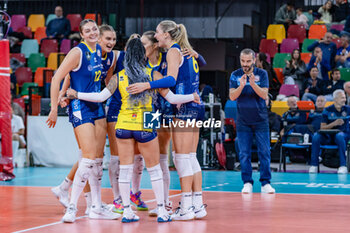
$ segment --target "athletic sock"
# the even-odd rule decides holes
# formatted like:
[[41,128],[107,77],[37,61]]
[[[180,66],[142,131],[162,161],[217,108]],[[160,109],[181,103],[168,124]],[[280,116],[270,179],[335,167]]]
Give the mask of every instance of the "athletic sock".
[[119,178],[119,156],[115,155],[111,155],[111,157],[109,165],[109,170],[108,168],[110,181],[112,187],[113,197],[114,195],[114,200],[118,199],[120,197],[118,180]]
[[135,155],[134,162],[132,180],[132,192],[133,194],[137,193],[140,189],[140,186],[143,169],[144,169],[143,158],[141,154],[137,154],[139,155]]
[[69,189],[71,186],[73,182],[67,177],[63,180],[63,181],[59,186],[59,188],[63,191],[67,191],[65,192],[69,191]]
[[166,154],[160,154],[160,165],[162,170],[163,176],[164,195],[164,200],[168,203],[169,190],[170,184],[170,176],[168,160],[168,155]]
[[188,210],[192,205],[192,193],[190,192],[182,192],[181,201],[181,206],[184,210]]
[[91,191],[92,203],[92,207],[100,208],[101,206],[101,186],[103,171],[102,162],[103,164],[103,159],[101,158],[96,158],[94,164],[92,175],[89,178],[89,182]]
[[121,195],[124,207],[128,208],[129,205],[130,207],[130,184],[132,177],[133,173],[133,169],[134,165],[132,164],[128,164],[130,165],[120,165],[119,180],[118,179],[119,184],[119,188],[120,194]]
[[194,207],[197,209],[199,209],[203,204],[202,196],[202,192],[201,191],[199,192],[193,192],[192,202]]
[[77,205],[77,202],[81,193],[85,186],[88,179],[91,175],[92,173],[92,169],[94,165],[94,160],[89,159],[85,158],[82,158],[79,164],[79,166],[75,175],[73,182],[71,196],[70,200],[70,204],[73,204],[76,209]]
[[159,163],[156,165],[150,168],[147,168],[148,173],[149,173],[152,185],[152,188],[154,192],[156,199],[158,207],[163,206],[164,206],[164,195],[163,178],[162,171]]
[[85,201],[86,201],[86,205],[87,207],[91,207],[92,203],[92,201],[91,192],[86,192],[88,193],[84,193]]

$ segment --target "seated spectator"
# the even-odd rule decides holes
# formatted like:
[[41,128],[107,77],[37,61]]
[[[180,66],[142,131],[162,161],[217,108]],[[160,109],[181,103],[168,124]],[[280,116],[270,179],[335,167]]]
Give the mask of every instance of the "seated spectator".
[[311,101],[316,102],[317,96],[323,94],[324,84],[324,82],[316,77],[318,77],[319,70],[315,65],[310,71],[310,77],[306,80],[304,84],[303,89],[304,94],[302,96],[302,100]]
[[22,107],[17,103],[12,101],[11,106],[12,106],[12,110],[14,115],[19,116],[22,118],[23,122],[25,122],[25,113]]
[[314,134],[312,141],[311,159],[309,171],[311,173],[316,173],[319,160],[320,150],[320,146],[330,144],[334,142],[338,147],[338,151],[340,159],[340,166],[338,169],[338,173],[343,174],[349,173],[346,166],[346,160],[345,153],[347,141],[349,140],[349,123],[350,107],[345,105],[346,100],[344,90],[336,90],[333,94],[334,104],[328,107],[323,111],[322,115],[323,119],[322,120],[320,129],[337,129],[341,132],[334,134],[326,134],[318,132]]
[[346,81],[348,82],[345,82],[343,88],[345,92],[346,98],[346,105],[350,105],[350,81]]
[[56,6],[55,11],[56,18],[51,20],[47,26],[46,31],[48,38],[55,38],[59,40],[66,38],[69,36],[71,29],[69,20],[68,20],[64,17],[63,16],[63,10],[61,6]]
[[257,55],[256,62],[256,66],[259,68],[263,69],[267,72],[269,80],[269,92],[272,96],[273,99],[278,95],[281,84],[279,81],[275,72],[271,65],[267,62],[267,57],[265,53],[258,53]]
[[315,66],[311,68],[310,72],[310,76],[304,83],[302,91],[303,93],[301,100],[313,101],[315,104],[318,95],[320,95],[323,93],[323,89],[324,83],[323,81],[317,78],[319,72],[317,66]]
[[295,25],[296,24],[304,25],[306,29],[307,27],[308,29],[308,23],[309,19],[304,15],[303,10],[302,8],[297,8],[296,13],[296,19],[294,21]]
[[283,128],[280,133],[281,136],[283,137],[286,133],[290,131],[290,129],[294,127],[297,124],[305,124],[307,119],[306,112],[300,111],[299,110],[297,104],[298,99],[294,96],[290,96],[289,98],[288,96],[287,104],[289,108],[289,110],[283,114],[282,118],[283,124]]
[[293,85],[296,84],[298,85],[300,90],[302,87],[302,85],[305,80],[305,76],[306,72],[307,71],[306,66],[303,60],[301,60],[300,52],[298,49],[294,49],[291,55],[291,60],[287,60],[285,68],[283,70],[283,75],[285,76],[284,83]]
[[318,13],[322,14],[320,19],[326,23],[327,24],[331,24],[332,22],[332,16],[331,11],[332,5],[332,1],[329,0],[325,2],[325,4],[318,9]]
[[334,10],[333,11],[333,22],[335,22],[339,23],[344,24],[347,17],[350,13],[349,2],[348,4],[346,0],[336,0],[335,3],[335,5],[333,5]]
[[331,69],[331,65],[329,60],[325,57],[324,58],[322,50],[320,47],[316,47],[314,50],[313,54],[308,65],[308,66],[307,70],[310,72],[312,68],[316,66],[318,69],[318,74],[317,78],[318,78],[322,80],[329,80],[328,71],[332,70]]
[[288,2],[280,7],[276,13],[274,23],[277,24],[284,24],[287,31],[288,26],[293,23],[293,22],[296,18],[296,14],[294,8],[294,4],[292,1],[288,1]]
[[342,68],[350,68],[350,52],[349,54],[350,48],[350,38],[347,34],[343,34],[340,39],[341,41],[341,46],[337,51],[335,59],[336,65],[337,67]]
[[26,143],[24,137],[25,128],[24,125],[23,121],[21,117],[14,114],[14,107],[12,104],[12,118],[11,122],[12,132],[12,136],[13,156],[13,161],[15,162],[17,158],[17,155],[18,149],[27,147],[26,146]]
[[323,95],[324,93],[327,102],[328,101],[333,101],[333,92],[338,89],[343,89],[343,88],[345,81],[343,80],[341,80],[341,75],[339,69],[336,68],[331,71],[331,80],[326,81],[324,85]]
[[333,36],[334,35],[330,32],[326,32],[322,40],[320,40],[316,41],[307,47],[308,51],[313,52],[316,47],[320,47],[322,51],[324,57],[329,61],[330,61],[330,66],[333,67],[334,67],[335,64],[334,59],[336,55],[337,51],[336,43],[332,42]]
[[322,113],[325,107],[326,101],[325,97],[321,95],[317,97],[316,102],[316,106],[315,110],[311,110],[309,114],[308,121],[308,123],[311,127],[311,132],[313,133],[317,132],[320,128],[321,123],[322,119]]
[[314,19],[313,14],[313,10],[311,9],[307,12],[302,13],[308,18],[308,29],[313,23]]

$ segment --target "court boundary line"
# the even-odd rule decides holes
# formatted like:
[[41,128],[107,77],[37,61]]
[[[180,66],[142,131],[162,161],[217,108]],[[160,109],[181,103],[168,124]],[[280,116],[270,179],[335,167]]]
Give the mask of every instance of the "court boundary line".
[[[47,224],[39,226],[26,229],[18,231],[12,232],[15,233],[19,233],[26,232],[39,229],[60,224],[65,223],[62,221],[58,221],[56,222]],[[181,193],[177,193],[179,194],[170,195],[168,199],[176,197],[181,195]],[[150,203],[156,201],[156,199],[150,199],[152,200],[143,201],[146,203]],[[76,220],[86,218],[89,216],[85,215],[83,216],[77,217]]]

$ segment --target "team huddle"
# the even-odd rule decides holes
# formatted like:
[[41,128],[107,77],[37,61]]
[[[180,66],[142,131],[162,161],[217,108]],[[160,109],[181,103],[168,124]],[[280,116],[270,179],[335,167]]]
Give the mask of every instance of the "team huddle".
[[[83,190],[87,206],[85,213],[92,219],[119,219],[122,215],[122,222],[137,222],[139,218],[131,207],[131,203],[139,210],[148,210],[147,205],[141,200],[140,182],[145,163],[151,182],[157,205],[155,209],[149,211],[149,216],[156,216],[158,222],[168,222],[174,220],[188,220],[204,218],[207,214],[202,198],[202,176],[196,153],[199,136],[199,128],[193,127],[184,129],[179,127],[161,127],[160,129],[144,128],[144,112],[159,112],[163,122],[194,120],[204,120],[204,107],[199,96],[199,66],[205,64],[205,60],[193,50],[188,40],[185,26],[168,20],[160,22],[155,31],[148,31],[141,36],[134,34],[129,38],[124,51],[112,50],[116,43],[116,33],[110,25],[102,25],[99,29],[94,20],[83,20],[80,24],[81,43],[69,52],[55,74],[51,84],[51,111],[47,121],[48,127],[54,127],[57,120],[57,108],[59,104],[69,108],[69,120],[72,124],[79,149],[79,161],[75,164],[62,184],[51,190],[66,209],[63,222],[74,222],[76,218],[78,198]],[[101,200],[101,185],[103,170],[102,164],[107,133],[112,154],[109,165],[109,176],[114,199],[112,205],[104,204]],[[173,160],[181,183],[181,201],[179,206],[174,212],[169,197],[170,177],[168,159],[170,140],[172,140]],[[102,81],[107,85],[102,91]],[[72,187],[70,198],[68,191]],[[60,84],[64,80],[63,84],[60,91]],[[105,107],[102,103],[107,100]]]

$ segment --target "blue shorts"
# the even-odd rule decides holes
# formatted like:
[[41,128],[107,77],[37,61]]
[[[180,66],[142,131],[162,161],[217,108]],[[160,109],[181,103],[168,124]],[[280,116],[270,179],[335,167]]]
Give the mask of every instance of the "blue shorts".
[[121,105],[118,100],[118,102],[114,100],[113,96],[107,101],[106,108],[106,113],[107,123],[112,122],[117,122],[120,109],[121,107]]
[[116,137],[120,139],[129,139],[133,138],[134,139],[138,142],[141,143],[145,143],[150,141],[156,138],[157,136],[157,131],[155,130],[151,131],[153,132],[143,131],[136,131],[121,129],[116,129]]
[[87,103],[84,101],[76,100],[72,100],[69,106],[68,114],[69,112],[69,122],[71,122],[74,129],[75,128],[86,123],[90,123],[94,124],[96,119],[97,120],[105,118],[105,115],[102,104],[91,103]]
[[173,106],[160,95],[159,96],[158,94],[156,103],[154,104],[155,110],[155,111],[159,110],[160,113],[162,113],[160,120],[162,123],[164,118],[166,124],[168,124],[172,119],[174,115]]
[[183,120],[187,120],[188,119],[193,120],[191,119],[199,120],[203,120],[205,111],[204,106],[203,104],[199,104],[192,102],[188,103],[186,103],[181,105],[180,109],[179,109],[175,106],[173,107],[175,114],[175,118]]

